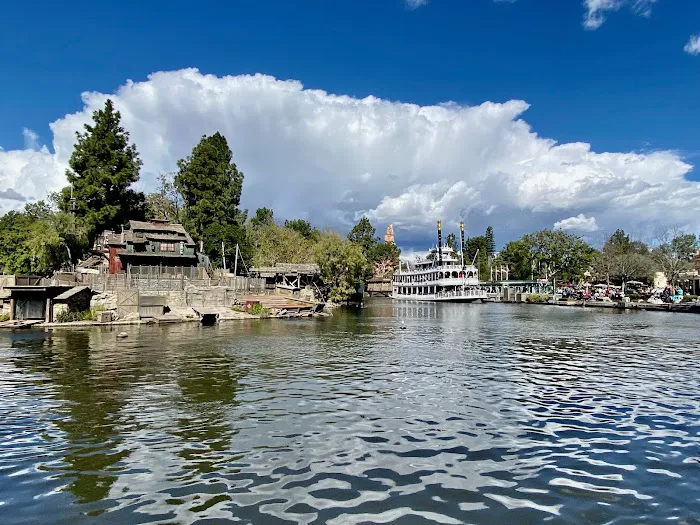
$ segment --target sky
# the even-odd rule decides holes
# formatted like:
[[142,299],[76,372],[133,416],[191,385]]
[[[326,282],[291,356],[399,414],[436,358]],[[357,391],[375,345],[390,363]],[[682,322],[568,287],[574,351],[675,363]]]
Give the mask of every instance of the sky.
[[420,250],[434,242],[435,221],[442,219],[448,231],[465,219],[468,235],[478,235],[491,223],[498,245],[540,228],[559,228],[597,242],[620,226],[644,239],[669,225],[700,233],[700,142],[700,0],[341,0],[196,2],[76,1],[65,3],[40,1],[5,4],[0,23],[0,165],[0,212],[17,209],[62,187],[76,134],[108,97],[112,98],[144,161],[139,188],[153,191],[156,174],[175,170],[203,134],[223,132],[245,177],[242,204],[245,208],[272,207],[278,219],[304,217],[317,226],[347,231],[363,214],[370,218],[380,234],[392,222],[400,247]]

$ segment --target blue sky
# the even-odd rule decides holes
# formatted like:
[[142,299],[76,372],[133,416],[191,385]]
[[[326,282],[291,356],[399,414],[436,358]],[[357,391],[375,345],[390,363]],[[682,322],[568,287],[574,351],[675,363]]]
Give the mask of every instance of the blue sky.
[[87,89],[110,93],[126,79],[141,80],[154,71],[196,67],[203,72],[224,75],[261,72],[280,78],[301,80],[305,86],[362,97],[368,95],[420,104],[432,104],[450,100],[469,104],[518,98],[532,104],[527,120],[542,134],[563,141],[587,140],[595,148],[616,149],[673,148],[693,152],[698,149],[697,135],[700,118],[700,60],[681,52],[690,34],[700,32],[700,2],[692,0],[658,1],[651,17],[633,16],[624,8],[608,15],[606,23],[596,31],[586,31],[580,23],[585,10],[579,1],[541,1],[493,2],[478,0],[435,0],[419,9],[409,10],[402,0],[313,1],[149,2],[80,2],[11,2],[2,9],[0,69],[6,74],[0,98],[0,143],[7,149],[21,145],[21,128],[31,127],[43,136],[49,134],[47,124],[66,113],[81,109],[79,94]]
[[[412,10],[403,0],[309,1],[147,2],[124,1],[58,3],[42,1],[12,2],[4,6],[0,29],[0,69],[6,77],[0,88],[0,145],[7,151],[24,148],[23,128],[34,130],[40,137],[31,141],[53,148],[52,122],[85,109],[80,94],[86,91],[111,94],[129,79],[143,83],[152,72],[194,68],[217,77],[259,73],[301,82],[304,87],[361,99],[367,96],[428,106],[449,101],[465,106],[523,100],[531,106],[521,115],[539,136],[553,139],[560,143],[585,142],[596,152],[628,152],[673,151],[692,166],[700,158],[699,131],[700,58],[682,50],[691,36],[700,32],[700,0],[646,0],[651,10],[648,17],[635,11],[633,0],[613,0],[623,3],[619,10],[604,12],[605,22],[594,31],[582,27],[588,0],[545,1],[435,0]],[[684,176],[700,180],[697,168]]]

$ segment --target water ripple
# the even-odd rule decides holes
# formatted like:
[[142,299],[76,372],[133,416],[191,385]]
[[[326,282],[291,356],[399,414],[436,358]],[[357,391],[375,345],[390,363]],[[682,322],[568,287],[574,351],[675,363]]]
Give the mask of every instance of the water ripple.
[[0,518],[3,523],[93,521],[115,523],[226,521],[249,523],[359,524],[364,523],[633,523],[700,523],[700,349],[695,316],[647,312],[621,313],[507,305],[397,305],[381,301],[361,312],[349,312],[318,321],[230,323],[215,327],[179,326],[133,328],[125,341],[108,329],[0,334]]

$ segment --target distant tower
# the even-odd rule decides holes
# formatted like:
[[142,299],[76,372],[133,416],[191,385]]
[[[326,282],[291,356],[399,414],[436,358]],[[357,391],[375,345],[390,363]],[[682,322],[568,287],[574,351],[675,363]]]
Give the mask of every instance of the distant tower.
[[393,224],[391,224],[387,227],[386,232],[384,239],[385,243],[390,244],[394,244],[394,235]]

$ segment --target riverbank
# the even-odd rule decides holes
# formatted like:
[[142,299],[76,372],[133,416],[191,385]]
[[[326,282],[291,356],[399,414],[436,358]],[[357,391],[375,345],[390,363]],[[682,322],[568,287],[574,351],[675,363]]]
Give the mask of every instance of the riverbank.
[[694,303],[667,303],[659,304],[636,302],[612,301],[608,302],[604,301],[586,300],[553,301],[536,302],[500,301],[506,303],[520,304],[543,305],[567,307],[592,308],[612,309],[621,310],[637,310],[688,313],[700,313],[700,304]]

